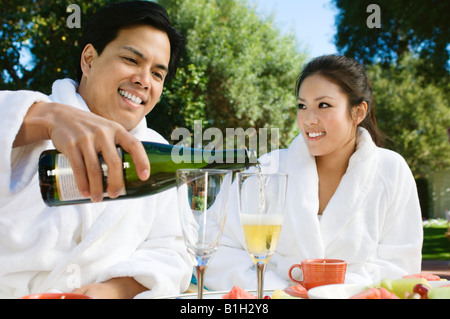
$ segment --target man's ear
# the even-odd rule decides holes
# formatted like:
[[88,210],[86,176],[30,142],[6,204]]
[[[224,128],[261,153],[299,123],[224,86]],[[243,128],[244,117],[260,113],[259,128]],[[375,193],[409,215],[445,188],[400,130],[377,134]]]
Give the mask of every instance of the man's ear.
[[367,114],[368,109],[368,105],[366,101],[363,101],[362,103],[358,105],[353,107],[353,120],[357,127],[365,118]]
[[87,76],[89,74],[90,68],[91,70],[93,60],[98,56],[96,51],[92,44],[87,44],[84,48],[81,55],[81,59],[80,63],[83,76]]

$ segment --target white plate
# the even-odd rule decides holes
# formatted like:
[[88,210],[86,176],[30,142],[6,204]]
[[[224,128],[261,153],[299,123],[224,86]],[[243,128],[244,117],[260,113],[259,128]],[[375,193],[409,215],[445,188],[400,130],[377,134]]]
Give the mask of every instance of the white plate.
[[311,299],[347,299],[352,296],[364,290],[368,286],[365,284],[331,284],[333,285],[328,285],[316,287],[308,290],[308,297]]
[[[347,299],[356,294],[361,292],[366,289],[368,285],[364,284],[335,284],[331,285],[320,286],[313,288],[308,291],[308,297],[311,299]],[[428,281],[431,287],[436,287],[450,284],[448,281]]]

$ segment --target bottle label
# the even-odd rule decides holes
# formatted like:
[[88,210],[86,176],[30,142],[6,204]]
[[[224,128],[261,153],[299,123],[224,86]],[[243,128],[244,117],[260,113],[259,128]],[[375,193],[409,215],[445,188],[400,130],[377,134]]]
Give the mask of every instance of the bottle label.
[[[70,163],[69,159],[63,154],[56,155],[55,172],[56,184],[59,195],[60,201],[67,201],[82,200],[86,198],[81,195],[76,184],[76,181]],[[107,181],[107,166],[102,157],[103,156],[99,156],[102,172],[103,179],[104,197],[109,197],[106,191]],[[124,183],[120,195],[126,195],[125,187]]]

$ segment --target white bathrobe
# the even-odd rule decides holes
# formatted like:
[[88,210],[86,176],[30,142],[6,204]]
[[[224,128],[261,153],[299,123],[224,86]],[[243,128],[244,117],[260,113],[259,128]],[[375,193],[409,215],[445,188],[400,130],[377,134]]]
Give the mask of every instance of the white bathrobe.
[[[0,126],[2,133],[0,163],[0,298],[15,298],[33,293],[41,293],[54,290],[69,292],[81,285],[104,281],[114,277],[131,276],[150,290],[135,297],[150,298],[163,295],[177,294],[186,290],[191,278],[192,266],[183,241],[177,210],[176,190],[172,189],[156,195],[137,199],[112,201],[51,208],[45,205],[40,194],[37,172],[39,154],[46,148],[53,148],[50,141],[13,149],[12,144],[29,107],[36,101],[52,101],[71,105],[80,109],[88,110],[84,101],[76,92],[76,83],[65,78],[54,83],[51,96],[29,91],[0,91]],[[147,128],[145,118],[131,133],[140,140],[167,143],[159,134]]]
[[[310,258],[328,258],[343,259],[348,262],[346,283],[372,283],[386,277],[393,279],[406,274],[420,273],[423,235],[420,209],[415,182],[411,172],[403,158],[395,152],[376,147],[367,131],[360,128],[357,137],[357,149],[351,158],[346,172],[321,217],[317,214],[319,205],[318,194],[318,177],[315,159],[309,152],[303,137],[299,135],[288,148],[269,153],[261,158],[263,172],[288,172],[287,205],[285,219],[277,249],[267,266],[264,287],[268,289],[277,289],[294,284],[288,277],[289,266]],[[234,284],[246,289],[256,289],[256,271],[246,250],[239,221],[237,201],[234,199],[234,204],[228,212],[227,221],[220,247],[207,269],[205,283],[208,288],[215,290],[229,290]]]

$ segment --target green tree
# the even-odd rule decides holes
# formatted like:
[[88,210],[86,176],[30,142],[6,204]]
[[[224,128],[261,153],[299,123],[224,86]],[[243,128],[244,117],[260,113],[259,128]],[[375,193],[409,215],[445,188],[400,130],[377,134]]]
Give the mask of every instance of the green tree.
[[[185,34],[187,39],[187,49],[176,77],[167,84],[160,101],[148,117],[149,125],[170,140],[170,134],[176,127],[185,127],[192,130],[193,122],[201,119],[204,129],[215,126],[225,132],[225,128],[280,128],[281,146],[286,146],[296,133],[294,83],[305,57],[297,51],[294,35],[284,36],[275,28],[271,18],[261,19],[245,0],[218,0],[214,1],[198,0],[161,0],[157,2],[166,8],[175,26]],[[65,77],[75,78],[81,49],[78,44],[82,29],[69,28],[66,21],[71,13],[66,11],[69,4],[66,0],[3,0],[1,20],[0,47],[1,89],[32,89],[50,94],[52,81]],[[114,1],[108,0],[76,1],[81,10],[81,25],[98,8]],[[23,57],[30,57],[29,61],[23,63]]]
[[[450,2],[435,0],[428,1],[418,0],[360,0],[356,1],[344,0],[333,0],[339,12],[336,18],[337,33],[335,39],[336,45],[340,52],[346,55],[354,57],[366,63],[383,63],[388,65],[409,52],[416,54],[422,63],[418,65],[418,70],[430,78],[438,81],[445,77],[444,81],[449,81],[450,58],[448,49],[450,37]],[[366,11],[370,3],[379,5],[381,16],[381,28],[368,28],[367,20],[371,13]]]
[[[367,65],[375,94],[378,122],[380,127],[389,138],[385,146],[399,152],[406,160],[416,178],[423,212],[426,217],[431,206],[429,201],[431,197],[428,191],[428,181],[430,173],[448,170],[450,162],[450,147],[448,141],[447,132],[450,128],[450,113],[449,109],[450,95],[450,62],[449,58],[450,20],[448,16],[450,5],[449,1],[395,0],[361,0],[357,1],[341,0],[333,0],[339,12],[336,18],[337,33],[335,37],[335,43],[340,53],[355,58]],[[379,19],[380,25],[371,25],[372,19]],[[368,7],[373,4],[379,7]]]
[[[66,20],[72,12],[67,12],[67,7],[71,2],[64,0],[3,0],[1,5],[0,26],[0,68],[1,72],[0,89],[8,89],[12,90],[25,89],[36,90],[49,94],[51,90],[51,84],[57,79],[65,77],[75,78],[79,61],[79,53],[78,41],[81,36],[81,28],[68,28]],[[114,1],[100,0],[76,1],[81,10],[81,24],[98,8]]]
[[[282,36],[279,30],[275,28],[271,18],[261,19],[246,1],[231,0],[161,0],[159,2],[167,9],[177,28],[185,34],[187,41],[186,54],[176,79],[168,84],[161,102],[157,107],[157,114],[150,113],[149,120],[152,126],[163,123],[159,131],[171,129],[166,123],[183,127],[192,128],[194,120],[202,119],[203,128],[216,127],[225,132],[225,128],[280,128],[281,146],[286,146],[296,133],[296,114],[294,90],[295,81],[301,69],[305,56],[297,51],[297,44],[293,35]],[[167,121],[160,121],[159,115],[166,117]]]
[[377,119],[380,129],[389,137],[386,146],[400,153],[407,161],[416,178],[427,178],[429,173],[433,171],[441,171],[450,168],[450,147],[447,134],[447,128],[450,127],[449,94],[450,85],[443,86],[429,81],[422,76],[416,74],[421,61],[408,54],[398,61],[398,65],[384,68],[377,64],[370,67],[368,72],[372,83],[375,99]]

